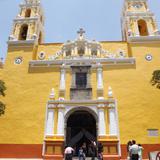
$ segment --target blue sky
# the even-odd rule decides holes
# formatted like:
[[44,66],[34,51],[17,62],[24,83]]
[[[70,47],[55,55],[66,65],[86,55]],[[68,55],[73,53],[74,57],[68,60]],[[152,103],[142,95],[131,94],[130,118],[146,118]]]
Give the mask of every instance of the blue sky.
[[[76,31],[81,27],[85,28],[86,36],[90,39],[94,39],[102,41],[104,40],[108,40],[112,41],[117,40],[121,40],[121,32],[120,19],[123,2],[123,0],[41,0],[44,9],[45,17],[45,42],[64,42],[69,39],[75,39],[76,35]],[[7,47],[6,42],[10,33],[13,21],[13,20],[19,11],[19,4],[24,0],[0,0],[0,57],[6,57]],[[160,0],[149,0],[149,5],[151,10],[155,13],[159,25],[160,23]]]

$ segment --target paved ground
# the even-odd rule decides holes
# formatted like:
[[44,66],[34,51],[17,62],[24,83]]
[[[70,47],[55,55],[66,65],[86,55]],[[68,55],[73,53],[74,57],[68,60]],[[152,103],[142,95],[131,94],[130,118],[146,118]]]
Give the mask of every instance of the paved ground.
[[[34,159],[28,158],[28,159],[14,158],[0,158],[0,160],[44,160],[42,159]],[[78,158],[73,158],[73,160],[78,160]],[[86,158],[86,160],[91,160],[91,158]],[[127,160],[125,159],[120,159],[123,160]],[[142,159],[145,160],[149,160],[147,159]]]

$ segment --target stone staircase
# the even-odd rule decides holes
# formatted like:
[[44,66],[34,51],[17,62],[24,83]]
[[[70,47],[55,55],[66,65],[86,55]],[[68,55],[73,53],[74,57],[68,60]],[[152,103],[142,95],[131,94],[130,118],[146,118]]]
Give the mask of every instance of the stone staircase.
[[[78,157],[75,157],[71,160],[79,160]],[[84,160],[92,160],[90,159],[92,158],[88,157]],[[96,159],[95,158],[95,160],[96,160]]]

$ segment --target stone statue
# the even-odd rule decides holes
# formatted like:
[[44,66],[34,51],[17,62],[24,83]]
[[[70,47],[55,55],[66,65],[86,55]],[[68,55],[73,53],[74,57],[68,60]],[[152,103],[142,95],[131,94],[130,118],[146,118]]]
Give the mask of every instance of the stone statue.
[[55,99],[55,92],[54,88],[52,88],[49,98],[51,99]]
[[109,85],[108,90],[108,97],[111,98],[113,97],[113,92],[111,87]]

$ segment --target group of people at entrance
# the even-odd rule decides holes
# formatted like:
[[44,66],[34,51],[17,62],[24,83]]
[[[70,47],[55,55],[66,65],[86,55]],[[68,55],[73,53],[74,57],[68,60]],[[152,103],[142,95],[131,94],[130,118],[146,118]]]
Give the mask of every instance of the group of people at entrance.
[[[94,158],[97,158],[99,160],[103,160],[103,145],[100,143],[98,142],[97,144],[95,141],[91,141],[91,143],[87,146],[85,142],[78,148],[78,156],[79,160],[85,160],[87,156],[92,158],[90,159],[92,160],[97,160]],[[72,158],[75,152],[75,148],[74,150],[71,146],[67,146],[65,149],[65,160],[72,160]]]
[[130,141],[127,143],[127,149],[128,155],[127,159],[130,160],[142,160],[142,154],[143,148],[140,144],[136,144],[136,141],[134,140]]

